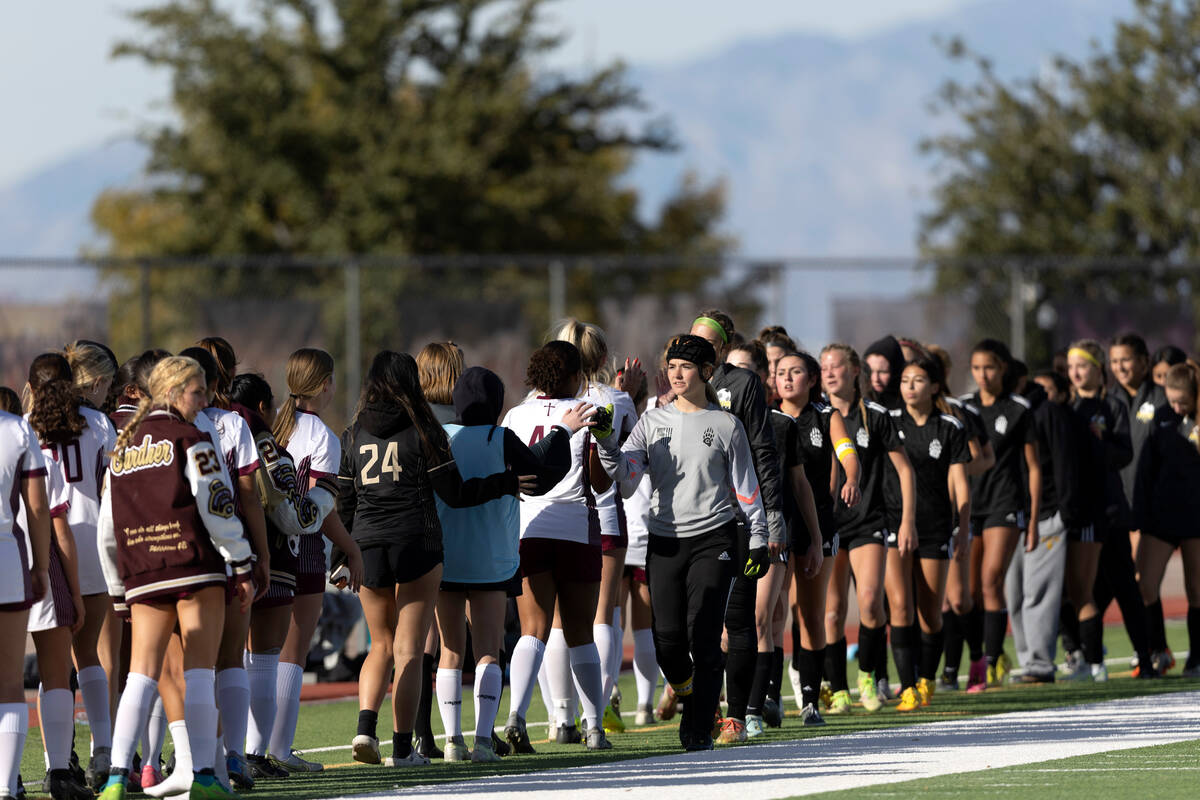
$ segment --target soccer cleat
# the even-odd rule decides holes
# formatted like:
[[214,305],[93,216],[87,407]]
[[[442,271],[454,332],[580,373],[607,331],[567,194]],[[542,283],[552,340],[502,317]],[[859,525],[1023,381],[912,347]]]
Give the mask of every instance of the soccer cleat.
[[324,765],[318,762],[309,761],[301,757],[300,751],[292,749],[287,757],[282,759],[272,756],[270,758],[271,762],[275,765],[285,770],[290,774],[303,773],[315,773],[324,771]]
[[557,744],[577,744],[582,743],[583,739],[578,727],[574,724],[569,726],[558,726],[556,733],[555,740]]
[[512,749],[508,743],[502,739],[493,731],[491,738],[492,742],[492,747],[495,753],[502,757],[506,757],[511,754]]
[[922,707],[928,707],[935,693],[935,685],[934,681],[924,678],[919,678],[916,683],[916,691]]
[[[254,779],[250,773],[244,758],[240,753],[232,752],[226,756],[226,771],[234,789],[242,791],[249,791],[253,789],[255,784]],[[143,775],[145,775],[145,767],[143,767]],[[145,782],[143,777],[143,787]]]
[[614,681],[610,695],[609,704],[613,709],[617,716],[621,718],[621,710],[620,706],[622,698],[622,695],[618,685]]
[[604,710],[602,724],[604,731],[611,733],[625,733],[626,727],[617,710],[611,705],[607,705]]
[[49,771],[47,781],[50,797],[54,800],[93,800],[94,794],[90,786],[77,782],[71,770],[63,768]]
[[[108,773],[111,766],[111,747],[96,747],[93,753],[85,773],[85,781],[94,793],[99,793],[104,787],[107,781]],[[142,786],[146,785],[143,780]]]
[[[799,708],[802,701],[802,687],[800,673],[792,661],[788,666],[787,673],[793,693],[793,699]],[[823,682],[822,689],[826,685]]]
[[[828,681],[822,681],[820,686],[818,699],[820,707],[827,710],[831,707],[833,699],[833,691],[831,685]],[[795,699],[798,706],[802,703],[802,691],[796,691]]]
[[593,727],[588,730],[585,742],[586,748],[590,751],[599,751],[612,749],[612,744],[607,739],[604,730],[598,727]]
[[853,703],[850,693],[846,690],[840,690],[833,693],[827,713],[833,715],[847,714],[851,712]]
[[396,757],[389,757],[384,760],[384,765],[388,767],[401,768],[429,766],[431,762],[430,759],[421,754],[413,747],[407,756],[398,758]]
[[355,761],[365,764],[376,765],[381,763],[380,747],[378,738],[363,734],[359,734],[352,739],[352,756]]
[[468,749],[462,736],[458,735],[453,737],[446,742],[443,758],[447,762],[461,762],[471,760],[471,751]]
[[666,684],[656,709],[656,713],[659,719],[663,721],[669,721],[675,716],[678,710],[678,700],[673,689],[669,683]]
[[771,728],[779,728],[782,724],[782,709],[780,703],[773,698],[769,698],[764,702],[761,716],[764,723]]
[[1103,663],[1089,665],[1089,670],[1091,678],[1093,682],[1103,683],[1108,681],[1108,673],[1107,666]]
[[826,724],[819,711],[814,705],[810,703],[801,710],[801,717],[802,725],[807,726],[822,726]]
[[273,764],[269,758],[260,755],[246,754],[246,763],[251,776],[257,780],[261,779],[284,778],[291,774],[286,770]]
[[639,706],[635,714],[635,725],[640,726],[650,725],[655,722],[654,711],[648,704],[643,706]]
[[1079,670],[1079,664],[1086,664],[1082,650],[1075,650],[1067,653],[1064,663],[1058,666],[1060,671],[1068,674]]
[[959,689],[957,672],[943,670],[939,675],[937,679],[937,689],[944,691],[954,691]]
[[197,775],[188,793],[189,800],[221,800],[225,798],[233,798],[238,796],[231,789],[226,787],[212,775],[203,776]]
[[988,686],[988,678],[989,666],[984,656],[970,663],[970,667],[967,684],[967,693],[976,693],[983,692]]
[[1186,664],[1185,665],[1182,671],[1182,677],[1187,678],[1196,678],[1200,677],[1200,661],[1198,663],[1190,665]]
[[756,715],[751,715],[747,714],[745,725],[746,738],[753,738],[761,735],[764,731],[764,722],[763,717]]
[[[476,737],[473,749],[470,754],[469,760],[475,763],[487,763],[498,762],[502,760],[501,756],[495,752],[491,739]],[[450,746],[448,742],[446,749],[446,760],[450,760]]]
[[918,709],[921,705],[921,700],[915,688],[911,686],[903,688],[900,698],[900,702],[896,709],[899,711],[912,711]]
[[515,713],[511,713],[504,730],[505,738],[512,748],[514,753],[521,754],[532,754],[536,752],[532,747],[527,733],[525,720]]
[[730,744],[739,743],[747,741],[747,734],[745,722],[732,718],[725,718],[722,722],[720,732],[716,739],[716,744]]
[[140,776],[140,784],[143,790],[151,788],[162,782],[164,778],[161,772],[156,768],[149,764],[145,764],[142,768]]
[[1159,675],[1164,675],[1177,664],[1170,648],[1163,651],[1152,654],[1152,662],[1156,670]]
[[858,678],[859,698],[861,704],[864,709],[869,712],[874,712],[879,710],[884,705],[877,693],[876,684],[871,675],[866,673],[860,673]]
[[127,791],[125,783],[120,782],[110,782],[103,790],[99,796],[99,800],[126,800]]
[[887,678],[883,678],[876,681],[876,694],[885,705],[888,700],[895,699],[891,689],[890,684]]
[[1008,678],[1012,671],[1012,665],[1010,660],[1006,653],[1002,652],[998,656],[995,665],[995,675],[997,684],[1002,685],[1006,683]]
[[1071,666],[1071,670],[1065,670],[1060,676],[1061,679],[1067,681],[1086,681],[1091,679],[1091,666],[1085,661],[1081,659],[1078,660],[1068,659],[1067,664]]
[[444,754],[442,750],[437,747],[435,739],[431,733],[429,736],[417,736],[414,741],[413,745],[413,749],[427,759],[434,760],[440,760],[444,758]]

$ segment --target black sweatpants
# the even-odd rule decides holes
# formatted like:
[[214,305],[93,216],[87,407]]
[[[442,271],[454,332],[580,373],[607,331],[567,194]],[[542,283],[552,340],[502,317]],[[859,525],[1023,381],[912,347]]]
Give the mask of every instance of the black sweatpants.
[[[725,626],[727,634],[727,656],[725,670],[725,682],[728,706],[727,717],[745,721],[758,658],[756,620],[757,581],[746,577],[742,574],[735,574],[733,579],[725,616]],[[734,563],[744,564],[744,558]],[[761,707],[756,713],[761,714]]]
[[1128,531],[1118,527],[1108,529],[1102,547],[1099,566],[1093,590],[1094,600],[1102,617],[1113,599],[1117,600],[1128,636],[1139,658],[1139,663],[1149,663],[1150,652],[1149,633],[1145,609],[1137,582]]
[[647,553],[647,573],[651,599],[652,627],[658,663],[667,681],[678,685],[694,675],[693,696],[684,703],[687,708],[686,720],[695,725],[695,734],[707,734],[711,727],[720,692],[723,661],[721,637],[734,569],[736,552],[736,522],[730,521],[727,525],[697,536],[677,539],[650,534]]

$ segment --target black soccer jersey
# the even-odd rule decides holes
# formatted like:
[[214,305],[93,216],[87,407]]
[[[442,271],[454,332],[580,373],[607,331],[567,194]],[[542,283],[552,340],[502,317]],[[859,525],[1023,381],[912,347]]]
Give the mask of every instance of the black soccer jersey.
[[1115,387],[1110,396],[1124,405],[1129,422],[1132,451],[1132,459],[1120,472],[1127,503],[1132,505],[1138,464],[1146,443],[1153,431],[1156,412],[1166,405],[1165,391],[1147,376],[1144,382],[1135,395],[1131,396],[1120,386]]
[[770,409],[769,418],[779,459],[782,485],[783,514],[791,545],[797,549],[808,546],[808,531],[802,520],[797,499],[794,495],[790,478],[791,469],[805,464],[806,455],[800,446],[798,428],[795,421],[788,415],[776,409]]
[[983,406],[977,393],[961,398],[968,411],[979,414],[993,448],[996,460],[993,467],[981,475],[971,477],[972,515],[978,517],[990,515],[1015,513],[1028,510],[1029,501],[1024,469],[1024,444],[1037,442],[1029,401],[1015,394],[999,396],[991,406]]
[[945,397],[946,401],[951,408],[951,412],[957,416],[965,423],[968,440],[976,440],[982,448],[989,441],[988,434],[978,409],[973,406],[969,406],[957,398]]
[[870,535],[883,530],[887,525],[883,484],[885,472],[889,461],[888,453],[903,450],[903,444],[897,434],[893,420],[885,407],[867,400],[859,406],[852,406],[845,420],[847,430],[855,445],[860,464],[860,487],[862,495],[860,502],[852,508],[847,508],[840,500],[840,491],[845,482],[845,473],[839,469],[838,488],[839,499],[836,503],[836,519],[841,539],[848,543],[857,536]]
[[949,537],[957,521],[949,495],[948,476],[952,464],[964,464],[971,461],[965,425],[956,416],[932,413],[923,425],[919,425],[907,411],[899,409],[893,412],[898,424],[898,433],[914,472],[916,493],[915,522],[919,540],[929,537],[937,541]]
[[1135,485],[1134,520],[1142,532],[1173,542],[1185,538],[1195,538],[1200,532],[1200,457],[1197,442],[1200,435],[1194,419],[1178,416],[1169,405],[1157,408],[1151,433],[1147,438],[1139,464]]
[[[833,407],[820,402],[807,404],[796,419],[799,445],[804,452],[805,474],[812,488],[822,541],[830,541],[837,530],[834,514],[834,496],[830,493],[833,468],[833,445],[830,434],[830,420],[833,413]],[[802,519],[797,524],[804,525]]]
[[1079,455],[1083,460],[1080,490],[1085,514],[1093,522],[1111,522],[1123,527],[1129,524],[1129,509],[1119,472],[1132,461],[1132,449],[1127,408],[1110,394],[1102,397],[1075,397],[1071,402],[1072,410],[1087,428],[1089,435],[1084,438],[1084,448]]

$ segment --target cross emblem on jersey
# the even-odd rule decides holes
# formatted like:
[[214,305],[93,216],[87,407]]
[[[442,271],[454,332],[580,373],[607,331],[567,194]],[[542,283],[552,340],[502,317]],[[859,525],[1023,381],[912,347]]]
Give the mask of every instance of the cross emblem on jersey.
[[551,412],[554,408],[555,404],[551,401],[546,403],[546,409],[547,413]]

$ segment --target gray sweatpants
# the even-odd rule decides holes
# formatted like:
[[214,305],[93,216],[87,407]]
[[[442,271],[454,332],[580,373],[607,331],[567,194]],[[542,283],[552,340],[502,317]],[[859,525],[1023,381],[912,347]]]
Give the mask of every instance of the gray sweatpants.
[[1039,523],[1039,543],[1033,552],[1026,553],[1023,535],[1006,575],[1005,591],[1019,664],[1030,674],[1053,675],[1055,668],[1056,643],[1059,627],[1060,609],[1065,577],[1065,569],[1068,541],[1060,513]]

